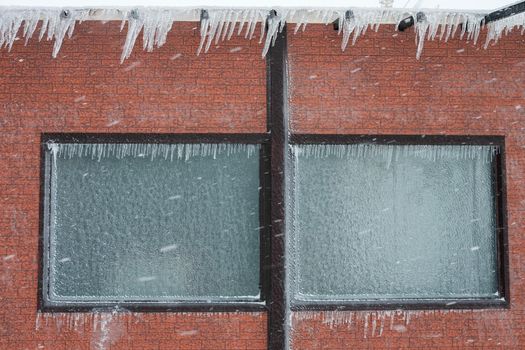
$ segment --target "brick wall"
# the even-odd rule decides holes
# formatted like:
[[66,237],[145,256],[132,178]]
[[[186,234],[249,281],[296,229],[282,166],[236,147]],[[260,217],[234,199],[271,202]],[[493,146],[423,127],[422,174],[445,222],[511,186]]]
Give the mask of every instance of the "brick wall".
[[265,62],[260,56],[260,45],[239,38],[223,44],[210,53],[196,57],[199,37],[196,23],[176,23],[165,47],[145,54],[138,44],[130,59],[120,66],[119,60],[125,34],[119,32],[120,23],[103,24],[96,22],[79,24],[72,40],[66,40],[57,59],[51,59],[52,43],[32,41],[24,48],[23,40],[17,41],[10,54],[4,49],[0,53],[0,349],[50,349],[54,350],[97,349],[266,349],[266,317],[265,313],[199,314],[149,313],[118,314],[37,314],[38,245],[39,227],[39,150],[40,134],[44,132],[104,132],[179,133],[183,132],[250,133],[266,131],[266,105]]
[[516,34],[506,37],[497,45],[486,50],[465,41],[453,40],[447,43],[427,42],[421,60],[417,62],[413,30],[400,34],[384,26],[378,33],[370,32],[342,54],[339,47],[340,39],[331,26],[311,25],[305,32],[289,36],[290,93],[291,125],[295,133],[356,134],[421,134],[502,135],[506,137],[508,212],[510,257],[510,290],[511,306],[509,310],[485,310],[385,312],[328,312],[322,313],[300,312],[294,314],[292,340],[295,349],[447,349],[451,348],[506,349],[523,349],[525,344],[525,242],[523,234],[525,227],[525,136],[525,37]]
[[[124,38],[117,23],[103,25],[97,22],[78,25],[72,40],[66,39],[58,59],[51,59],[52,43],[31,41],[27,48],[19,40],[11,52],[0,51],[0,300],[0,349],[266,349],[266,313],[203,314],[195,313],[37,314],[39,175],[39,137],[42,132],[262,132],[266,131],[265,62],[260,57],[260,44],[237,38],[199,57],[195,55],[199,38],[196,24],[175,24],[165,46],[150,53],[142,53],[138,44],[130,59],[120,66],[119,59]],[[386,27],[378,33],[370,32],[344,53],[339,50],[340,39],[330,26],[309,25],[305,32],[289,36],[290,92],[291,126],[295,132],[357,134],[448,134],[505,135],[507,144],[507,170],[510,253],[511,308],[507,310],[311,313],[294,313],[291,339],[296,350],[321,349],[375,349],[514,348],[525,347],[525,302],[524,283],[525,243],[523,239],[525,202],[525,156],[523,130],[525,126],[525,38],[513,34],[486,51],[463,41],[427,42],[421,61],[415,61],[414,32],[396,33]]]

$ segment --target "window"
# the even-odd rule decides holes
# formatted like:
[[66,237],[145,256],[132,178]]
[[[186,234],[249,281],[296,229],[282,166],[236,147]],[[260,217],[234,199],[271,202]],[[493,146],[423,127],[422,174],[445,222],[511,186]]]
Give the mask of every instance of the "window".
[[292,305],[296,307],[340,307],[357,308],[369,305],[427,304],[449,306],[475,303],[501,305],[505,296],[503,254],[502,176],[501,162],[502,140],[496,137],[477,140],[432,137],[380,138],[361,138],[299,135],[293,145],[292,220],[289,253],[292,258]]
[[[286,244],[283,250],[287,265],[287,285],[273,300],[289,299],[292,310],[419,307],[474,307],[503,306],[508,304],[503,138],[495,137],[384,136],[291,135],[290,170],[270,173],[268,135],[78,135],[54,134],[43,136],[42,207],[42,245],[41,308],[65,310],[111,306],[142,309],[255,310],[266,308],[270,284],[282,281],[274,262],[277,244],[270,246],[269,210],[281,211],[287,202],[287,210],[280,212],[286,222]],[[279,175],[290,191],[285,201],[270,199],[270,176]],[[274,219],[275,242],[282,240],[282,219]]]
[[249,143],[231,135],[226,143],[219,137],[193,137],[189,141],[179,135],[180,142],[144,138],[115,136],[93,137],[84,142],[65,136],[47,136],[43,144],[44,164],[44,248],[43,293],[45,306],[75,307],[118,304],[179,306],[184,305],[230,305],[235,308],[263,305],[260,251],[264,244],[264,216],[262,200],[263,147],[255,135]]

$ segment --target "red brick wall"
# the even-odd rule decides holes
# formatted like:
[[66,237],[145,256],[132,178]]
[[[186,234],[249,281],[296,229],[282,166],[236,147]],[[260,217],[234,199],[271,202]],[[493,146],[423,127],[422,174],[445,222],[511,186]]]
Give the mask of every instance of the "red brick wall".
[[260,56],[260,45],[239,38],[223,44],[208,54],[196,56],[199,39],[196,23],[176,23],[165,46],[151,53],[143,53],[139,42],[131,58],[120,66],[119,59],[126,34],[119,32],[120,23],[103,24],[95,22],[79,24],[72,40],[66,39],[58,58],[51,59],[52,43],[32,41],[24,48],[23,40],[17,41],[10,54],[5,50],[0,51],[0,341],[0,349],[127,349],[266,349],[266,317],[264,313],[200,314],[140,313],[112,315],[72,314],[37,314],[38,245],[39,227],[39,149],[40,133],[47,132],[150,132],[167,133],[198,132],[253,133],[266,131],[266,104],[265,62]]
[[295,350],[322,349],[446,349],[450,348],[525,349],[525,242],[524,238],[525,188],[525,37],[516,34],[506,37],[497,45],[486,50],[461,40],[453,40],[447,43],[427,42],[421,60],[417,62],[413,31],[398,33],[384,26],[378,33],[370,32],[342,54],[339,47],[340,39],[331,26],[312,25],[303,33],[288,35],[289,45],[291,127],[297,133],[375,134],[422,134],[505,135],[506,141],[510,259],[510,286],[511,306],[509,310],[480,310],[409,312],[378,312],[294,313],[292,339]]
[[[19,40],[11,52],[0,51],[0,300],[0,349],[264,349],[266,345],[266,317],[265,313],[215,314],[135,313],[125,314],[37,314],[39,171],[39,136],[43,132],[264,132],[266,127],[265,84],[265,62],[260,57],[260,45],[237,38],[199,57],[195,56],[199,38],[196,24],[176,24],[165,46],[150,53],[142,53],[138,44],[131,58],[122,65],[118,63],[125,34],[118,33],[119,24],[84,23],[78,26],[72,40],[66,39],[58,59],[51,59],[51,43],[33,41],[25,48]],[[414,349],[473,348],[525,348],[524,269],[525,244],[523,240],[525,201],[525,152],[522,133],[525,126],[525,37],[511,35],[487,51],[461,41],[427,43],[421,61],[415,61],[414,33],[395,33],[387,28],[368,34],[342,54],[339,48],[340,37],[330,27],[309,25],[306,32],[289,36],[291,128],[297,132],[319,133],[420,134],[486,134],[506,136],[510,256],[511,308],[507,310],[397,312],[295,313],[293,319],[294,327],[291,337],[296,350],[321,349],[372,349],[409,347]]]

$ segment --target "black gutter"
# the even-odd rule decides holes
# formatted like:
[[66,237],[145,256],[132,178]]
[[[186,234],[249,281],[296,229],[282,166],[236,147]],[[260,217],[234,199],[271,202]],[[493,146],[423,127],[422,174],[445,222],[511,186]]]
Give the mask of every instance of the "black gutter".
[[518,3],[499,10],[497,10],[493,12],[486,15],[483,20],[485,24],[503,19],[521,13],[525,12],[525,1]]
[[[493,22],[503,19],[525,12],[525,1],[494,11],[486,15],[482,21],[483,24],[487,24]],[[409,16],[401,21],[398,25],[398,31],[402,32],[411,27],[415,24],[414,16]],[[419,20],[419,16],[420,12],[418,14],[418,22]]]

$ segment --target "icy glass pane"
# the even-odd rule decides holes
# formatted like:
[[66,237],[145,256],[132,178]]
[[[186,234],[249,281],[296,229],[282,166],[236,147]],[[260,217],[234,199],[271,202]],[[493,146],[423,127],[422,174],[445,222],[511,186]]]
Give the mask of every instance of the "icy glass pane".
[[212,145],[208,144],[142,145],[54,145],[47,155],[51,164],[50,285],[50,299],[55,300],[75,300],[86,301],[109,300],[258,300],[259,293],[259,146],[234,144]]
[[295,264],[293,278],[295,298],[299,300],[357,300],[415,298],[431,299],[497,297],[497,274],[495,216],[492,180],[492,158],[498,148],[490,146],[464,146],[442,145],[406,146],[361,144],[357,145],[294,145],[295,165],[292,253]]

